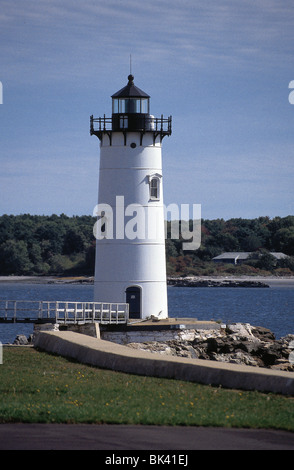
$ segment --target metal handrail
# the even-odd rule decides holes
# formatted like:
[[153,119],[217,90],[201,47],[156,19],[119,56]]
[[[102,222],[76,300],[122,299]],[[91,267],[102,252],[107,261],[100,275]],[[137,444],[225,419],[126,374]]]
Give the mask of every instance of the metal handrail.
[[[162,114],[160,118],[156,118],[150,115],[140,115],[140,120],[143,124],[142,125],[142,130],[150,131],[170,135],[171,131],[172,117],[164,118]],[[113,122],[112,117],[106,117],[106,116],[95,118],[94,119],[93,114],[90,118],[90,133],[93,134],[96,132],[108,132],[113,130]],[[127,122],[129,115],[127,114],[119,114],[120,119]],[[120,130],[124,131],[126,129],[123,124]]]
[[[70,324],[68,323],[78,324],[89,323],[112,324],[127,323],[129,316],[129,304],[125,303],[91,302],[55,301],[40,301],[18,300],[0,300],[0,321],[5,322],[15,322],[54,321],[57,323]],[[29,311],[29,316],[25,315]]]

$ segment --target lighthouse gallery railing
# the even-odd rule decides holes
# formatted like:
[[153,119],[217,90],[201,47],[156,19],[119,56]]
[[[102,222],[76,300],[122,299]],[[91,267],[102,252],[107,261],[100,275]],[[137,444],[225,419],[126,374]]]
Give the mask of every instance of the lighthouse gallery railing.
[[[153,116],[147,115],[140,115],[140,121],[142,125],[142,130],[147,130],[164,134],[169,135],[171,134],[172,119],[171,116],[167,118],[164,118],[163,115],[159,118]],[[90,117],[90,133],[93,134],[96,132],[105,132],[113,130],[113,118],[104,116],[102,117],[94,118],[92,114]],[[118,116],[121,121],[121,126],[120,130],[128,129],[128,121],[129,115],[122,115],[124,114]],[[141,130],[139,127],[134,130]]]

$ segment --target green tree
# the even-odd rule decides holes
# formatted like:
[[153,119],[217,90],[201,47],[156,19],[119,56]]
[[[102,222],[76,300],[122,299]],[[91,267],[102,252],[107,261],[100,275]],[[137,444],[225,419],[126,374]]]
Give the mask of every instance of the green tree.
[[175,257],[178,255],[178,251],[177,250],[174,241],[170,239],[166,239],[165,243],[166,255],[167,258],[171,257]]
[[256,267],[263,270],[272,271],[276,268],[277,262],[276,258],[270,253],[269,252],[266,252],[262,253],[258,260],[256,264]]
[[244,239],[242,245],[243,251],[246,251],[251,252],[256,250],[262,247],[263,245],[262,239],[258,236],[255,234],[250,234]]
[[15,220],[14,216],[10,216],[5,214],[4,215],[0,217],[0,245],[6,241],[13,238],[14,230],[14,220]]
[[48,220],[38,227],[35,232],[35,236],[36,240],[40,242],[47,241],[48,243],[48,247],[47,252],[51,254],[51,255],[56,254],[61,254],[63,249],[64,237],[66,231],[66,227],[64,223],[60,223],[57,221],[53,221],[51,222]]
[[75,228],[69,228],[66,233],[64,238],[63,247],[63,253],[66,254],[70,254],[75,253],[84,252],[86,245],[86,241],[84,236],[81,232],[81,231]]
[[287,268],[294,272],[294,257],[288,256],[285,258],[283,258],[279,260],[277,264],[279,268]]
[[13,274],[18,275],[27,274],[31,272],[33,265],[30,260],[29,256],[26,242],[22,240],[8,240],[2,244],[0,248],[0,268],[2,274]]
[[95,260],[96,244],[94,241],[86,250],[85,261],[85,265],[84,269],[86,273],[90,275],[94,275],[95,267]]
[[47,274],[49,270],[49,264],[43,261],[41,245],[36,243],[33,243],[32,245],[28,247],[28,251],[30,260],[33,265],[32,272],[34,274]]
[[287,228],[282,228],[278,230],[275,234],[273,238],[273,245],[276,251],[284,252],[285,254],[290,255],[294,255],[294,226],[291,226]]

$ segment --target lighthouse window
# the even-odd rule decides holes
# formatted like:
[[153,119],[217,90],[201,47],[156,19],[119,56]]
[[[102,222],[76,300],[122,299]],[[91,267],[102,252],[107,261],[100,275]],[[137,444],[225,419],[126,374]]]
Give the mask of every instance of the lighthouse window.
[[149,115],[149,99],[142,99],[140,105],[141,103],[141,107],[140,112],[142,113],[146,113],[144,114],[148,113]]
[[120,129],[128,129],[128,116],[121,115],[120,118]]
[[128,113],[140,113],[140,101],[141,100],[132,98],[133,99],[129,99],[125,100],[125,112]]
[[158,200],[159,198],[159,182],[160,184],[159,178],[155,177],[152,177],[150,181],[150,199],[154,200]]
[[116,114],[125,113],[140,113],[149,114],[149,99],[143,98],[122,98],[118,99],[113,99],[112,103],[113,109],[112,107],[112,112]]

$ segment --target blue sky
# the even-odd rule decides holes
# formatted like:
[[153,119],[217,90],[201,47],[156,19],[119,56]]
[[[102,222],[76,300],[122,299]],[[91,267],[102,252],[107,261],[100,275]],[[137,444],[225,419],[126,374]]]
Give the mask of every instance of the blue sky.
[[201,204],[203,219],[240,217],[245,218],[284,216],[293,214],[294,138],[294,106],[289,103],[289,84],[294,78],[294,0],[150,0],[146,2],[135,0],[37,0],[1,0],[0,23],[0,80],[3,86],[3,102],[0,106],[0,214],[61,214],[74,215],[91,214],[97,202],[99,161],[99,140],[89,134],[89,116],[111,116],[111,94],[127,84],[130,53],[136,85],[151,95],[151,112],[156,116],[173,116],[173,135],[163,140],[164,204]]

